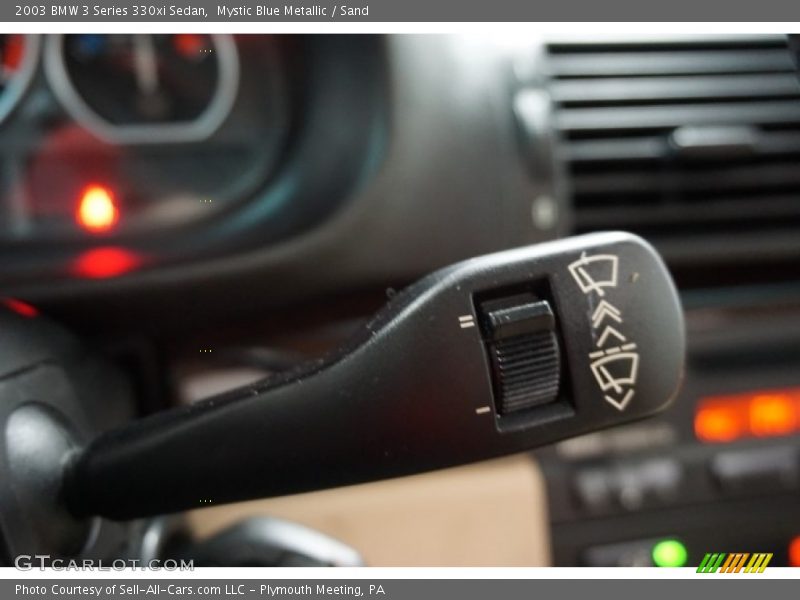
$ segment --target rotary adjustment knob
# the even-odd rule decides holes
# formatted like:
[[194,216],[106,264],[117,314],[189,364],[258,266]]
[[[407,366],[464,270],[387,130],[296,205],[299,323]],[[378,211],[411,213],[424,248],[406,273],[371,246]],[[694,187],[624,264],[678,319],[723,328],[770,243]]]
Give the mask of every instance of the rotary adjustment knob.
[[532,294],[522,294],[485,303],[481,305],[484,315],[484,329],[487,339],[487,348],[491,364],[496,410],[499,415],[507,415],[558,401],[561,373],[561,361],[558,341],[555,331],[555,318],[548,302],[537,298]]

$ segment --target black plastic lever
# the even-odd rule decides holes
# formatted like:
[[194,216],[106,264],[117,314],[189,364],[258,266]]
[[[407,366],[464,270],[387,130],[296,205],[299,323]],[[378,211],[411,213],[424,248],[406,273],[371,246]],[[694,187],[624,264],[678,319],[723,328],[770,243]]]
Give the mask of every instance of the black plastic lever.
[[415,473],[516,452],[654,414],[666,406],[676,394],[682,377],[685,348],[682,312],[674,286],[661,259],[647,243],[627,233],[589,235],[476,258],[436,272],[400,293],[368,324],[358,340],[327,361],[192,405],[146,418],[96,439],[79,455],[66,479],[66,494],[73,512],[125,519],[220,503],[307,491]]

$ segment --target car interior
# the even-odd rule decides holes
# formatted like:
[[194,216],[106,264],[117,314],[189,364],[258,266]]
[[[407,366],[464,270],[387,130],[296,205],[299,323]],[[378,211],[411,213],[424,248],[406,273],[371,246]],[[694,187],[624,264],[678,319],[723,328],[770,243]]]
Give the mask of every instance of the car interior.
[[800,566],[800,85],[792,35],[608,35],[444,34],[0,34],[0,481],[0,565],[23,553],[68,557],[189,558],[201,566],[696,566],[709,551],[773,553],[772,566]]

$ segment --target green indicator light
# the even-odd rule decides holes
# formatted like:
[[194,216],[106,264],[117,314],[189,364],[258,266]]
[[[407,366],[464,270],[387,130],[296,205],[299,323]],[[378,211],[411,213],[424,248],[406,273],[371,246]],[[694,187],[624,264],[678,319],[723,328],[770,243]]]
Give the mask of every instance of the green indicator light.
[[655,544],[652,550],[652,560],[656,567],[682,567],[686,565],[688,557],[688,552],[686,546],[678,540],[670,539],[666,539]]

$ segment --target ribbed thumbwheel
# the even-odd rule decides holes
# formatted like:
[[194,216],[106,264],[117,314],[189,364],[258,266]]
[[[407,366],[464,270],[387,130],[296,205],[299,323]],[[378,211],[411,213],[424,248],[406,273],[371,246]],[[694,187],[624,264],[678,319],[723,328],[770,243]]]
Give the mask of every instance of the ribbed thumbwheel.
[[560,352],[555,329],[555,319],[548,303],[529,294],[525,294],[484,306],[485,324],[489,338],[487,346],[492,367],[497,414],[506,415],[553,402],[558,399],[561,365]]
[[557,339],[554,332],[544,331],[510,338],[494,343],[492,350],[498,390],[497,409],[501,415],[556,401],[558,395],[560,376],[560,359]]

